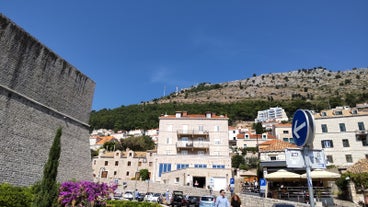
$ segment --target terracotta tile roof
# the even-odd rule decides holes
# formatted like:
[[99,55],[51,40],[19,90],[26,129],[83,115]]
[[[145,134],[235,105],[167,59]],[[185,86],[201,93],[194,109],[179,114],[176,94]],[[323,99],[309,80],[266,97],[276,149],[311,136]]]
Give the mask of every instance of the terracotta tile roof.
[[360,160],[353,165],[348,168],[347,171],[353,173],[368,173],[368,159],[362,159]]
[[283,151],[287,148],[298,148],[297,145],[287,142],[276,139],[277,140],[272,140],[266,141],[260,144],[259,145],[259,150],[262,151]]
[[95,144],[99,145],[103,145],[105,143],[115,139],[116,141],[116,138],[112,136],[103,136],[105,137],[100,137],[97,139],[101,139]]

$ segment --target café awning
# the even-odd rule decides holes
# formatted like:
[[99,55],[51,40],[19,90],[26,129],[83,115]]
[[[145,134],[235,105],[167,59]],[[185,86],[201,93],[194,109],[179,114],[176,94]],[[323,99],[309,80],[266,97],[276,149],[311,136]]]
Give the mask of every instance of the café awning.
[[[322,169],[316,169],[312,171],[311,172],[311,178],[314,179],[332,180],[336,180],[336,179],[340,178],[340,174],[332,172],[327,171]],[[302,178],[306,179],[307,176],[305,172],[304,174],[301,175],[301,179]]]
[[275,171],[277,172],[270,173],[264,176],[267,180],[277,180],[294,179],[299,179],[300,177],[300,175],[296,173],[291,172],[284,169],[280,169],[280,170]]

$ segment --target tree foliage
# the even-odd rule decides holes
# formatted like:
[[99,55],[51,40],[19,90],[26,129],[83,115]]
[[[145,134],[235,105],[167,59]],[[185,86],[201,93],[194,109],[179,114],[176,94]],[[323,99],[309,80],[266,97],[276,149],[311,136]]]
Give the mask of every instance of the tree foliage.
[[239,168],[239,167],[242,163],[243,165],[246,164],[245,161],[244,157],[240,155],[233,155],[231,159],[231,162],[232,168]]
[[47,162],[44,167],[43,176],[39,186],[36,187],[36,192],[34,205],[38,207],[49,207],[57,205],[58,189],[58,185],[56,181],[58,171],[59,161],[61,150],[61,142],[62,128],[58,128],[51,147],[49,153]]
[[6,183],[2,183],[4,184],[0,184],[0,206],[13,207],[27,207],[31,205],[33,198],[32,191],[32,187],[22,187],[14,186],[10,184]]

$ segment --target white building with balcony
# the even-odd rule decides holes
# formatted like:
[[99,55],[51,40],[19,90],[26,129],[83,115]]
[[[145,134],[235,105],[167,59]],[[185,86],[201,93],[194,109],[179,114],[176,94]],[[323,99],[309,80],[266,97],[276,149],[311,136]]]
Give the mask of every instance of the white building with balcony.
[[284,109],[280,107],[273,107],[267,110],[259,111],[258,110],[257,117],[255,120],[256,123],[263,122],[277,121],[276,122],[288,121],[288,118]]
[[231,159],[229,155],[228,121],[228,117],[222,115],[219,116],[209,112],[205,114],[193,114],[191,115],[186,112],[176,112],[176,115],[164,115],[159,118],[159,137],[157,146],[156,163],[157,172],[154,172],[155,180],[163,183],[183,185],[191,185],[194,187],[206,188],[208,186],[212,186],[213,190],[225,189],[228,186],[231,175]]

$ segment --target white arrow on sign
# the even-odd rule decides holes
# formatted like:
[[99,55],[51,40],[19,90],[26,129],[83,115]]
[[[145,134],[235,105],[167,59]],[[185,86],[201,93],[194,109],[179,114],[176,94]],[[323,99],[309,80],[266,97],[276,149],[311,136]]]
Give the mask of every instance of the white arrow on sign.
[[295,123],[293,132],[296,138],[299,139],[300,137],[298,133],[298,131],[305,127],[306,126],[306,122],[304,122],[298,126],[297,127],[298,121],[297,119],[295,122]]

